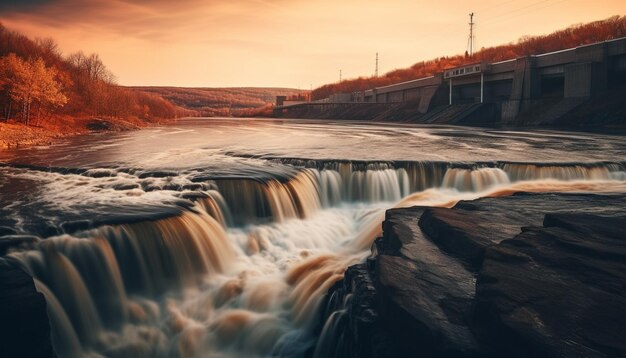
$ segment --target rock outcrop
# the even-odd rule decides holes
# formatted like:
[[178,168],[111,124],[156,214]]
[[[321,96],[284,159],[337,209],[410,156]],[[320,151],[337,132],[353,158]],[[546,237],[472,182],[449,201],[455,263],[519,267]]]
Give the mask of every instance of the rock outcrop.
[[384,234],[372,247],[373,254],[366,263],[349,268],[343,281],[339,282],[329,291],[323,315],[324,326],[317,349],[318,356],[337,357],[467,357],[478,356],[603,357],[626,356],[626,344],[622,338],[626,326],[626,195],[523,194],[500,198],[487,198],[460,203],[452,209],[419,207],[388,210],[383,226]]
[[0,357],[31,357],[35,358],[56,357],[51,344],[51,332],[47,314],[45,298],[41,293],[37,292],[32,278],[22,270],[0,260]]

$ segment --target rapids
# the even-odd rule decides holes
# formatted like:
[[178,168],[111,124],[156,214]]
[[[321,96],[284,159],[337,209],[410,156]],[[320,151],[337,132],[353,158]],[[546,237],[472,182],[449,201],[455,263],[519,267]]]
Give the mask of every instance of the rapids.
[[[626,146],[622,137],[554,132],[511,132],[442,127],[419,127],[366,124],[333,124],[318,122],[195,120],[180,123],[178,127],[158,128],[106,138],[89,136],[55,146],[0,154],[0,235],[16,243],[2,259],[21,266],[35,278],[37,289],[45,295],[53,333],[53,344],[60,357],[192,357],[323,356],[325,340],[318,341],[318,311],[321,298],[342,276],[347,267],[368,257],[373,240],[379,236],[386,208],[415,205],[452,207],[460,200],[511,195],[517,192],[563,192],[626,193]],[[343,313],[338,311],[325,326],[332,327]],[[87,145],[96,138],[99,144]]]

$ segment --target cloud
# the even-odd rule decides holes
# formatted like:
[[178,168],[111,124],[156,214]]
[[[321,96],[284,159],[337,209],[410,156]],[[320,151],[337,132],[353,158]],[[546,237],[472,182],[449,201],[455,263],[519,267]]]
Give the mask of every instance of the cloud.
[[230,8],[228,1],[180,0],[176,1],[164,0],[53,0],[22,0],[3,2],[0,11],[0,17],[17,22],[35,23],[52,28],[82,28],[89,31],[108,32],[126,36],[144,38],[148,40],[166,40],[169,34],[175,31],[187,28],[190,24],[197,23],[201,20],[208,22],[214,21],[222,14],[224,9]]
[[0,3],[0,14],[6,12],[27,10],[35,8],[39,6],[54,2],[54,0],[3,0]]

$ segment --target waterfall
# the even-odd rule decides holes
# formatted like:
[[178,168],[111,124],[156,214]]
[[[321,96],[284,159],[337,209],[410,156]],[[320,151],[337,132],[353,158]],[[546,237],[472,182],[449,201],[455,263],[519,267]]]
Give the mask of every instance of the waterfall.
[[36,289],[44,295],[47,303],[47,311],[50,319],[52,340],[54,344],[54,348],[57,354],[62,357],[78,358],[86,356],[79,339],[74,329],[70,320],[67,316],[63,307],[56,297],[48,287],[39,280],[34,279]]
[[548,179],[567,180],[604,180],[619,179],[624,172],[623,166],[614,163],[604,164],[595,164],[549,165],[525,164],[509,163],[501,166],[510,178],[511,181],[522,181]]
[[320,185],[321,201],[323,207],[329,207],[338,205],[342,200],[342,178],[340,172],[333,170],[323,170],[321,171],[316,171]]
[[229,208],[225,200],[218,190],[210,190],[206,191],[207,197],[199,201],[200,204],[204,210],[210,216],[216,220],[222,227],[232,226],[234,222]]
[[220,192],[231,211],[234,225],[242,225],[272,220],[278,222],[293,218],[305,218],[321,208],[320,187],[320,174],[311,170],[304,170],[285,183],[275,179],[260,181],[249,179],[229,179],[216,181]]
[[129,293],[153,296],[172,288],[198,287],[206,275],[214,275],[226,272],[236,256],[222,226],[198,205],[195,211],[186,212],[179,216],[154,221],[114,226],[107,226],[81,233],[76,237],[65,235],[40,241],[35,250],[14,252],[8,255],[9,259],[16,261],[35,278],[39,290],[44,293],[50,307],[52,326],[56,332],[53,337],[55,348],[64,356],[71,356],[73,352],[80,352],[79,340],[86,347],[100,347],[107,340],[106,332],[110,330],[120,330],[132,319],[146,315],[142,306],[129,298]]
[[[100,227],[52,237],[34,242],[33,247],[10,252],[6,258],[20,265],[35,278],[37,287],[47,299],[55,348],[60,356],[189,356],[209,354],[260,356],[274,354],[303,355],[306,350],[316,358],[334,354],[332,345],[340,345],[341,338],[332,334],[346,319],[341,303],[335,304],[316,348],[313,335],[323,297],[331,286],[343,278],[346,268],[365,259],[373,242],[380,234],[385,209],[394,206],[452,206],[460,200],[469,200],[484,196],[500,196],[522,191],[559,191],[626,192],[626,177],[623,165],[615,163],[575,164],[461,163],[304,161],[292,159],[289,164],[298,168],[281,178],[211,178],[197,188],[181,194],[191,198],[185,207],[168,217]],[[91,170],[89,176],[114,175],[108,171]]]
[[456,189],[459,191],[465,191],[480,192],[497,185],[504,185],[510,183],[507,173],[498,168],[487,168],[469,169],[463,169],[451,168],[447,170],[443,178],[442,187]]
[[336,205],[339,200],[346,202],[378,202],[383,201],[396,202],[411,193],[439,187],[454,189],[463,192],[468,191],[479,192],[495,187],[517,182],[550,179],[565,181],[588,180],[626,180],[626,170],[622,163],[584,163],[538,164],[496,162],[472,163],[420,162],[373,162],[291,159],[272,159],[278,162],[301,167],[307,171],[315,173],[320,191],[318,194],[323,207]]
[[[347,310],[341,309],[332,311],[325,323],[320,334],[320,337],[313,355],[314,358],[318,358],[339,357],[344,356],[343,349],[345,349],[343,333],[338,335],[337,332],[344,332],[343,326],[346,324],[347,314],[348,316]],[[345,302],[344,305],[348,305]]]
[[334,283],[342,279],[345,269],[352,264],[358,262],[363,259],[363,255],[359,254],[346,257],[332,254],[326,254],[313,257],[295,265],[287,273],[286,282],[294,288],[290,295],[290,300],[292,303],[292,312],[294,320],[298,325],[305,326],[311,326],[316,316],[318,306],[320,303],[320,299]]
[[125,285],[129,290],[154,294],[173,286],[184,287],[196,285],[204,274],[212,274],[224,272],[234,259],[234,254],[222,226],[205,212],[199,210],[195,212],[187,212],[175,217],[150,222],[122,225],[118,227],[104,227],[88,233],[87,236],[103,237],[112,246],[121,270],[124,274]]
[[[286,158],[276,158],[272,160],[280,163],[298,167],[313,169],[322,173],[327,172],[331,172],[346,185],[348,185],[354,176],[360,177],[362,176],[366,177],[373,174],[380,176],[382,171],[391,174],[396,171],[398,175],[407,175],[406,182],[401,183],[400,187],[402,191],[413,192],[422,190],[439,185],[450,163],[442,162],[411,162],[407,161],[389,162],[340,161],[326,160],[314,160]],[[344,186],[342,200],[368,200],[366,194],[357,194],[352,197],[345,195],[352,192]],[[357,193],[369,192],[369,190],[360,187],[352,189]],[[358,184],[360,179],[354,179],[358,181],[352,184]],[[365,180],[360,180],[360,183],[365,183]]]

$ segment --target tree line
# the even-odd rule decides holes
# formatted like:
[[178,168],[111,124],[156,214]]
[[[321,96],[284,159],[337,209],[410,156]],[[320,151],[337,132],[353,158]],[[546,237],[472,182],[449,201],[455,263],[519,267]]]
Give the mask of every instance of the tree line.
[[542,36],[526,36],[521,38],[515,43],[486,48],[482,48],[472,56],[465,54],[438,58],[419,62],[408,68],[393,70],[380,77],[361,77],[324,85],[313,90],[312,95],[313,100],[326,98],[333,94],[360,91],[430,76],[441,72],[446,69],[479,62],[496,62],[535,54],[546,53],[626,36],[626,16],[614,16],[607,19],[573,26]]
[[197,112],[198,116],[245,116],[249,113],[255,113],[259,112],[259,108],[265,108],[267,105],[275,102],[276,96],[283,95],[289,95],[295,92],[301,93],[304,91],[285,88],[191,88],[169,87],[137,87],[139,90],[152,93],[159,95],[177,105]]
[[121,119],[136,118],[143,120],[170,118],[192,114],[191,112],[175,105],[161,96],[116,85],[116,78],[105,66],[99,55],[77,52],[66,56],[62,55],[55,41],[49,38],[33,40],[0,24],[0,118],[5,120],[12,119],[28,124],[38,124],[55,116],[92,117],[115,118]]

